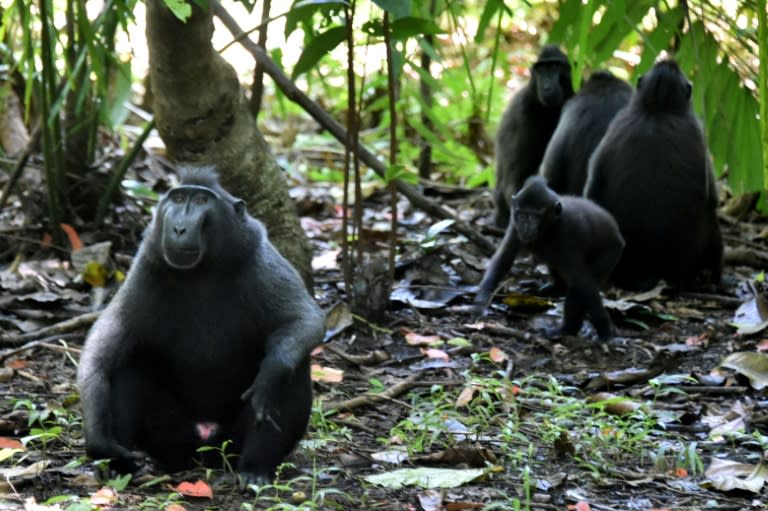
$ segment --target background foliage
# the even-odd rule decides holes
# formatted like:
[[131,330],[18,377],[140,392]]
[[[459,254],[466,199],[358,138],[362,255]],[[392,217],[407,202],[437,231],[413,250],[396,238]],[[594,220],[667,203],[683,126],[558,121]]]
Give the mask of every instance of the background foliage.
[[[284,38],[302,43],[295,56],[288,51],[296,47],[266,43],[270,55],[306,90],[341,120],[348,106],[347,76],[355,77],[361,142],[383,154],[389,150],[390,101],[395,102],[398,168],[415,175],[419,154],[425,142],[432,146],[432,179],[469,186],[493,184],[492,134],[511,91],[527,81],[527,69],[539,43],[558,42],[572,58],[576,83],[592,70],[606,67],[634,82],[661,54],[673,54],[694,84],[694,106],[704,123],[718,176],[725,174],[734,194],[766,189],[768,129],[759,114],[768,96],[764,67],[766,39],[758,36],[766,17],[766,0],[715,1],[593,0],[460,2],[453,0],[420,1],[400,0],[297,0],[288,8],[272,14],[269,23],[284,22]],[[82,197],[82,180],[96,179],[100,151],[97,136],[99,127],[112,134],[124,123],[131,83],[145,77],[131,75],[130,60],[119,58],[114,51],[116,34],[131,25],[135,0],[107,0],[97,10],[82,0],[25,2],[14,0],[3,9],[0,37],[3,60],[1,90],[9,90],[15,83],[22,91],[29,126],[41,121],[48,213],[52,222],[90,216],[98,202],[112,197],[103,185],[94,187],[101,196]],[[388,14],[395,87],[387,86],[383,14]],[[271,110],[282,116],[298,110],[278,90]],[[351,76],[343,48],[350,32],[355,47]],[[182,19],[190,13],[187,1],[166,1]],[[327,178],[340,173],[331,167],[312,173]],[[356,13],[351,23],[346,13],[352,5]],[[433,63],[429,70],[423,65],[425,55]],[[250,10],[262,2],[244,2]]]

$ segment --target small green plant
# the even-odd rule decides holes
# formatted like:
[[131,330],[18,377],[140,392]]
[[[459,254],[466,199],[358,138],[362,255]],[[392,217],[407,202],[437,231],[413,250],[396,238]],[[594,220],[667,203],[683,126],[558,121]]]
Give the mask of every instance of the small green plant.
[[165,509],[173,504],[178,504],[183,501],[183,496],[177,492],[172,492],[162,495],[155,495],[147,498],[138,505],[139,509],[144,510],[152,510]]
[[62,426],[55,426],[48,428],[32,428],[29,435],[22,437],[21,441],[26,446],[34,445],[38,442],[42,443],[41,450],[46,454],[48,446],[51,441],[59,439],[63,431]]
[[244,510],[285,511],[306,511],[318,509],[346,509],[337,505],[326,498],[331,495],[336,495],[346,499],[347,495],[339,489],[333,488],[318,488],[318,478],[326,474],[325,479],[334,480],[325,473],[329,470],[313,466],[312,476],[300,476],[281,482],[281,474],[285,469],[294,467],[289,463],[284,463],[278,469],[277,475],[273,484],[261,485],[253,485],[249,487],[255,494],[251,501],[242,503],[240,509]]
[[218,453],[222,463],[222,466],[227,474],[237,474],[231,463],[231,458],[235,457],[235,454],[227,452],[227,450],[232,442],[229,440],[225,440],[218,446],[202,446],[196,450],[201,453],[214,451]]

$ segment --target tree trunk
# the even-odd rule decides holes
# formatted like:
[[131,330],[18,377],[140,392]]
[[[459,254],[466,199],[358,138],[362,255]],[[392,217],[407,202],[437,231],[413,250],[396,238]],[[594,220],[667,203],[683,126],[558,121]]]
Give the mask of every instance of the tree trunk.
[[198,8],[193,1],[193,13],[186,23],[180,21],[166,8],[162,0],[148,0],[147,4],[147,37],[149,49],[151,87],[154,95],[154,111],[158,129],[171,158],[178,162],[215,165],[222,179],[222,184],[232,193],[246,200],[251,213],[266,224],[270,238],[277,248],[298,270],[309,287],[312,283],[310,247],[301,227],[282,172],[250,113],[249,108],[234,69],[214,49],[211,43],[213,24],[211,10]]

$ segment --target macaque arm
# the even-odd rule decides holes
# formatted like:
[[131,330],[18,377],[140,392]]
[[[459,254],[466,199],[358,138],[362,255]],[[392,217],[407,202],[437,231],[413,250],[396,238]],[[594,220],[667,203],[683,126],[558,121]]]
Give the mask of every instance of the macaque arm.
[[84,422],[84,430],[88,454],[93,458],[138,458],[139,456],[117,442],[115,434],[114,414],[111,407],[116,405],[114,397],[108,371],[113,368],[115,363],[121,356],[120,350],[127,344],[118,339],[122,336],[118,323],[110,316],[100,318],[87,339],[96,349],[84,350],[79,369],[79,388],[82,398]]
[[499,247],[489,263],[488,267],[480,284],[478,290],[475,300],[475,306],[483,310],[487,307],[488,302],[492,294],[502,279],[507,273],[515,259],[520,247],[520,243],[518,239],[514,225],[514,219],[512,219],[507,227],[504,237]]

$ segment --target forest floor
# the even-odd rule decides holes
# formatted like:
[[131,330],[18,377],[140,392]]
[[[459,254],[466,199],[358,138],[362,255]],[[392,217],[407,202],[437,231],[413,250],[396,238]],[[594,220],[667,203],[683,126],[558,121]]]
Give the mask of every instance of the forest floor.
[[[436,222],[402,201],[398,261],[393,301],[383,317],[375,321],[353,317],[341,302],[345,298],[338,260],[340,221],[331,184],[293,188],[315,251],[316,298],[331,317],[332,339],[314,354],[316,406],[306,438],[290,458],[273,485],[240,493],[228,471],[215,467],[173,474],[160,474],[150,465],[132,478],[102,477],[84,453],[74,375],[79,351],[90,320],[60,333],[39,333],[41,328],[87,312],[105,293],[85,284],[67,256],[44,251],[0,268],[0,509],[229,509],[460,510],[477,509],[606,510],[699,509],[739,510],[768,508],[764,459],[768,440],[768,399],[765,394],[766,364],[760,352],[768,348],[761,331],[764,286],[757,277],[766,260],[765,219],[753,215],[737,221],[723,217],[726,246],[742,252],[726,265],[726,291],[677,294],[662,287],[640,296],[608,290],[608,305],[619,335],[608,343],[599,343],[587,326],[580,337],[546,338],[542,331],[561,320],[562,299],[532,299],[547,278],[542,268],[521,257],[487,316],[478,321],[470,315],[471,289],[483,273],[483,254],[448,228],[436,234],[427,229]],[[492,213],[488,193],[447,187],[424,191],[481,228]],[[85,244],[109,238],[119,269],[126,270],[142,223],[149,218],[136,207],[135,224],[100,233],[78,233]],[[365,202],[365,237],[378,250],[386,246],[389,198],[379,190]],[[742,302],[756,310],[739,318],[755,333],[738,333],[733,324],[735,311]],[[0,223],[12,225],[14,212],[5,211]],[[735,352],[743,356],[720,367],[724,359]],[[191,489],[180,484],[204,481]]]

